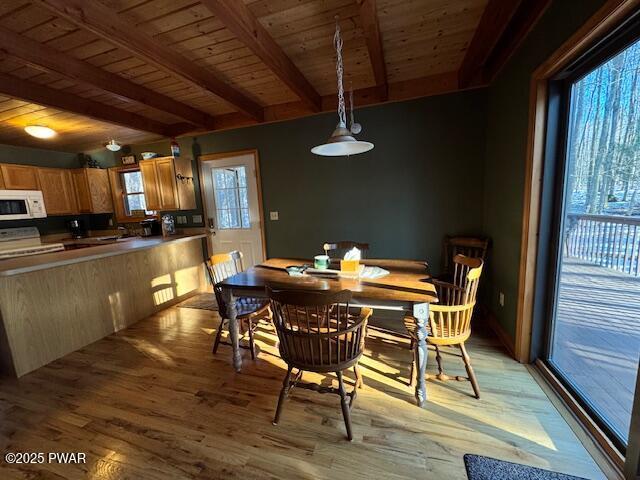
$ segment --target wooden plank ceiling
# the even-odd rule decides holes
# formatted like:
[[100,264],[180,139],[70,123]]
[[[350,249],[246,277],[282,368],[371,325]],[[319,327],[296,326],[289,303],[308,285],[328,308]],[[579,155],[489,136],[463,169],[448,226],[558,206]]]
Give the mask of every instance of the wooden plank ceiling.
[[[492,76],[514,46],[500,40],[501,31],[519,39],[535,20],[527,16],[530,1],[509,0],[235,0],[0,0],[0,143],[73,151],[96,149],[112,138],[123,143],[138,143],[173,136],[297,117],[335,108],[336,85],[333,42],[335,18],[338,14],[344,40],[345,86],[354,88],[357,106],[426,95],[486,84],[489,62]],[[54,140],[38,140],[24,133],[25,124],[44,124],[60,132]],[[467,50],[475,53],[465,59]]]

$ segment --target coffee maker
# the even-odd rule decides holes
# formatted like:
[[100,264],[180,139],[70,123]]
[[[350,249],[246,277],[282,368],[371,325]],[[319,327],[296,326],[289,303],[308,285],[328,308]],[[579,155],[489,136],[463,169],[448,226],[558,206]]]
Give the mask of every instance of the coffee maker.
[[73,219],[68,222],[68,227],[71,233],[72,238],[76,239],[85,238],[87,235],[87,231],[85,227],[84,221],[79,219]]
[[144,237],[153,236],[157,236],[162,234],[162,228],[160,222],[156,219],[147,219],[140,222],[142,229],[141,236]]

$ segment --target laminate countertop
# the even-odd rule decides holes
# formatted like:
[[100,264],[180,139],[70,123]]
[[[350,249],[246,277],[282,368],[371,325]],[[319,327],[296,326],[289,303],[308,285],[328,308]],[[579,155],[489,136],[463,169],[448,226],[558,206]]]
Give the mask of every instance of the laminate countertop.
[[177,235],[166,237],[140,237],[128,238],[106,244],[100,244],[86,248],[76,249],[36,255],[0,260],[0,276],[10,276],[82,262],[118,255],[122,255],[135,251],[153,248],[164,244],[184,242],[205,238],[206,234],[197,234],[193,235]]

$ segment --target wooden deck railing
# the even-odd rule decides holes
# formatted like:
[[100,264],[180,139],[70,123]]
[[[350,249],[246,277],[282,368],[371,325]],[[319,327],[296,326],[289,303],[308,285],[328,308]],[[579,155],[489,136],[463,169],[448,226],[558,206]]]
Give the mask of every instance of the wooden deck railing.
[[613,269],[636,276],[640,276],[640,218],[609,215],[590,215],[568,214],[565,232],[565,254],[574,257],[605,267]]

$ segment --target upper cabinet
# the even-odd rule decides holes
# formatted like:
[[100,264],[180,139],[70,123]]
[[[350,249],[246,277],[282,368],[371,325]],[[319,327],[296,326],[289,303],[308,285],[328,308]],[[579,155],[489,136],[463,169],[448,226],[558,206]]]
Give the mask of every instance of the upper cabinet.
[[113,205],[109,182],[109,175],[107,170],[83,168],[79,169],[71,170],[70,173],[75,192],[78,211],[81,213],[113,213]]
[[148,210],[192,210],[196,208],[193,174],[190,157],[161,157],[140,161],[139,165],[143,179],[145,200]]
[[90,191],[85,169],[76,169],[71,171],[72,182],[75,190],[76,200],[79,213],[90,213],[92,208]]
[[40,186],[42,192],[47,215],[59,215],[74,214],[77,210],[74,190],[72,181],[70,171],[65,169],[51,168],[37,168],[37,175]]
[[145,201],[147,210],[161,210],[162,208],[160,197],[155,158],[150,160],[144,160],[139,162],[139,165],[143,181],[144,193]]
[[86,168],[74,169],[50,168],[13,164],[0,164],[0,189],[25,190],[42,190],[47,215],[70,215],[80,213],[110,213],[114,212],[108,171],[103,169],[90,169]]
[[0,164],[0,168],[1,176],[3,180],[5,189],[20,190],[39,190],[37,168],[32,166],[8,164]]
[[159,158],[155,162],[160,201],[163,210],[179,210],[180,208],[178,197],[178,185],[176,179],[175,167],[173,158]]

